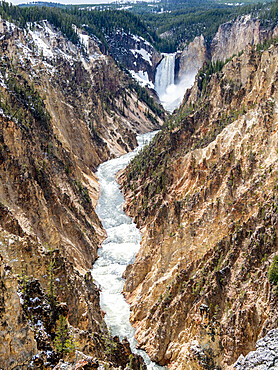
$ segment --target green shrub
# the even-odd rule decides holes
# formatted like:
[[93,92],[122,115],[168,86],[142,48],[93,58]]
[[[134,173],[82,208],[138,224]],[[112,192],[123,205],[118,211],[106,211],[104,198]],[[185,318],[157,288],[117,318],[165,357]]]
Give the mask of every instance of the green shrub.
[[271,282],[275,285],[277,285],[278,283],[278,255],[276,255],[273,260],[273,262],[270,267],[268,274],[269,280]]

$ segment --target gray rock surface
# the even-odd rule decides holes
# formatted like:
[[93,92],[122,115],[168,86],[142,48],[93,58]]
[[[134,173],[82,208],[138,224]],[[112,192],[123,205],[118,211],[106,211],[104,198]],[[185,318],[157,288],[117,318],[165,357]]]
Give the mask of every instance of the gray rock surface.
[[245,370],[249,369],[262,370],[278,370],[278,329],[270,330],[266,336],[257,341],[256,346],[256,351],[250,351],[245,358],[243,355],[240,356],[234,365],[234,368],[238,370]]

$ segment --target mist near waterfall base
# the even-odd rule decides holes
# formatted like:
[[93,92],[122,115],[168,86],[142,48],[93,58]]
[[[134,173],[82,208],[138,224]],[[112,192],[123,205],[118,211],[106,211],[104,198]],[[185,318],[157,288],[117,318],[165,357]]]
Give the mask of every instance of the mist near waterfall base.
[[165,110],[169,111],[171,113],[177,108],[179,107],[183,99],[185,93],[187,89],[192,87],[193,84],[195,79],[196,73],[191,73],[193,74],[187,74],[183,76],[181,80],[177,83],[172,84],[168,85],[164,93],[158,93],[159,99]]
[[190,73],[185,73],[179,80],[175,82],[175,73],[176,53],[166,54],[168,53],[163,53],[163,58],[159,64],[156,71],[154,87],[157,94],[162,105],[163,105],[164,109],[172,113],[176,108],[178,108],[182,101],[185,93],[188,88],[192,87],[194,82],[197,71],[193,71]]

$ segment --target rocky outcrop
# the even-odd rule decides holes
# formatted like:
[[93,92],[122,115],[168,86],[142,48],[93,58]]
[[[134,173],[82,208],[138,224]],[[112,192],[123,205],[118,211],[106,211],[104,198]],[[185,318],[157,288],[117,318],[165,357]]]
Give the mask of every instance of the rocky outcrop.
[[211,43],[210,50],[212,62],[219,60],[223,61],[232,56],[235,55],[244,50],[247,45],[255,45],[260,43],[264,40],[271,37],[275,38],[278,34],[278,29],[277,25],[273,30],[262,27],[259,19],[254,19],[251,15],[239,16],[235,21],[231,21],[220,25],[218,30]]
[[126,272],[125,296],[131,304],[131,321],[136,330],[136,336],[140,346],[147,350],[152,359],[173,369],[196,369],[227,368],[234,363],[241,354],[245,356],[254,349],[258,339],[266,335],[269,330],[277,328],[277,295],[268,279],[268,270],[278,250],[277,239],[277,149],[277,74],[278,48],[274,45],[259,53],[249,46],[240,57],[235,57],[223,67],[215,66],[216,73],[205,68],[191,91],[186,96],[182,108],[168,121],[168,126],[143,153],[130,164],[125,176],[121,179],[126,198],[126,210],[135,219],[143,234],[141,248],[133,265],[129,266]]
[[233,368],[239,370],[256,369],[254,370],[263,369],[276,369],[278,366],[278,329],[274,329],[268,332],[266,336],[259,340],[256,344],[256,350],[251,352],[245,357],[241,355],[240,357],[234,365]]
[[211,46],[211,53],[213,61],[220,60],[225,60],[231,56],[236,54],[244,49],[248,44],[252,45],[260,43],[263,39],[263,35],[261,33],[260,24],[259,20],[252,19],[250,15],[246,16],[238,17],[235,21],[231,21],[220,25],[218,30],[212,41]]
[[177,72],[176,79],[180,80],[186,75],[196,75],[199,70],[207,59],[207,49],[204,37],[202,35],[197,37],[191,42],[185,48],[181,53],[177,53],[176,59],[177,67]]
[[[57,124],[55,126],[59,129],[60,123],[64,117],[78,117],[78,121],[83,121],[97,144],[94,149],[94,158],[99,158],[98,164],[106,158],[104,151],[108,151],[108,157],[125,153],[135,147],[136,143],[135,134],[146,132],[161,125],[162,121],[160,117],[152,113],[152,108],[137,97],[137,92],[132,86],[132,81],[116,67],[114,60],[110,57],[101,53],[99,48],[93,38],[86,35],[83,31],[76,29],[85,50],[85,55],[74,45],[68,41],[47,22],[41,24],[35,24],[30,32],[31,37],[29,47],[36,47],[38,56],[42,54],[47,63],[43,63],[51,77],[50,83],[46,85],[50,91],[46,94],[49,98],[48,105]],[[67,136],[75,137],[75,132],[70,133],[63,130],[62,134],[67,140],[74,141]],[[75,128],[82,134],[82,141],[86,143],[88,135],[86,131],[83,135],[84,129]],[[26,48],[21,48],[21,44],[17,44],[20,54],[26,54]],[[153,116],[152,123],[145,113],[148,109]],[[83,154],[78,153],[79,158],[85,155],[83,150]],[[48,63],[54,67],[51,69]],[[60,95],[60,99],[55,98]]]
[[141,71],[143,73],[147,72],[148,79],[153,82],[154,82],[156,68],[160,61],[161,61],[162,57],[149,42],[142,38],[131,34],[128,34],[119,30],[106,37],[109,45],[109,50],[112,56],[121,63],[129,70],[137,73]]
[[250,15],[240,16],[233,20],[220,25],[217,32],[210,43],[206,43],[203,35],[196,37],[189,45],[184,48],[182,52],[177,53],[176,64],[176,79],[181,80],[185,74],[186,75],[198,74],[197,73],[206,61],[210,60],[215,63],[218,60],[224,61],[229,58],[241,52],[249,45],[253,46],[263,42],[265,40],[271,38],[276,38],[278,35],[278,25],[270,28],[261,25],[261,21],[253,17]]

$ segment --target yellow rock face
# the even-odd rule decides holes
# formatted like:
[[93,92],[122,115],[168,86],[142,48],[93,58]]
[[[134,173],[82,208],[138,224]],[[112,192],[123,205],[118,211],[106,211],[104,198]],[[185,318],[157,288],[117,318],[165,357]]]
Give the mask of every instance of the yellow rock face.
[[126,196],[126,209],[135,219],[143,234],[142,246],[133,265],[129,266],[125,274],[126,282],[124,291],[132,309],[131,318],[140,346],[146,350],[155,361],[168,365],[170,369],[202,369],[208,366],[226,368],[234,362],[241,353],[245,354],[254,349],[256,340],[268,330],[277,326],[277,299],[268,282],[267,271],[277,248],[277,159],[278,98],[277,85],[278,47],[273,45],[261,53],[248,47],[242,55],[234,58],[219,72],[212,75],[205,90],[201,92],[197,81],[167,130],[163,132],[142,160],[145,164],[137,179],[134,173],[137,163],[131,165],[121,180]]
[[[1,100],[6,106],[1,105],[0,122],[0,338],[0,368],[7,369],[19,367],[25,369],[35,354],[42,355],[42,362],[46,362],[47,353],[53,349],[53,342],[59,314],[65,315],[72,334],[79,344],[79,350],[105,362],[106,358],[103,334],[107,332],[99,304],[99,291],[92,280],[90,270],[97,256],[97,250],[105,236],[105,232],[94,210],[99,192],[99,186],[94,172],[101,162],[132,150],[136,145],[136,134],[152,130],[163,122],[158,116],[155,125],[146,115],[147,107],[137,96],[135,90],[129,90],[130,78],[122,73],[111,58],[102,54],[94,40],[89,40],[88,53],[92,57],[85,59],[78,48],[67,40],[45,20],[41,25],[36,24],[28,31],[9,26],[6,21],[0,19],[0,32],[1,68],[5,69],[6,77],[1,80]],[[55,290],[56,307],[49,304],[49,269],[52,265]],[[128,345],[118,344],[119,351],[115,356],[129,361]],[[47,46],[47,55],[34,44],[34,32]],[[44,368],[42,364],[34,363],[37,368]],[[53,311],[58,316],[53,319]]]

